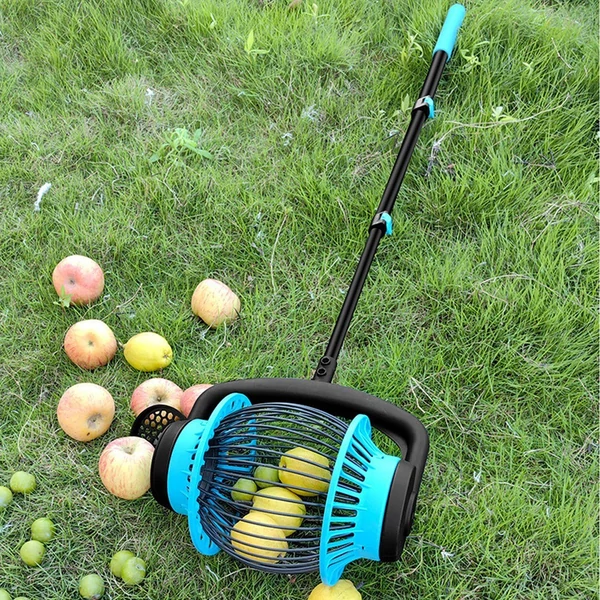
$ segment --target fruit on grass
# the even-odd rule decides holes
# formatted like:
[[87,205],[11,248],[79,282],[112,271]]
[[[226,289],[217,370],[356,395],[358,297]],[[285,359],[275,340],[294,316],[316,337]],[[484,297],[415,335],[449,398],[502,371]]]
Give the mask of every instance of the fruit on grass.
[[333,586],[328,586],[323,583],[321,583],[314,588],[309,597],[308,600],[362,600],[362,596],[359,591],[355,588],[354,584],[348,580],[341,579]]
[[29,566],[34,566],[38,565],[42,562],[45,552],[45,548],[43,544],[36,540],[29,540],[23,544],[19,552],[22,560]]
[[241,557],[267,564],[275,564],[286,555],[288,544],[284,532],[270,516],[261,512],[250,512],[234,525],[230,534],[232,544],[237,554]]
[[172,360],[173,352],[171,347],[165,338],[158,334],[153,332],[144,332],[133,336],[124,346],[124,356],[129,365],[138,370],[148,372],[159,370],[168,367]]
[[130,559],[135,557],[134,553],[130,551],[126,550],[121,550],[114,554],[110,562],[110,570],[113,575],[117,577],[121,577],[122,569],[124,564]]
[[48,518],[39,518],[32,523],[31,528],[31,539],[46,543],[52,540],[55,536],[55,524]]
[[13,501],[13,496],[12,492],[9,488],[4,486],[0,486],[0,510],[4,509]]
[[76,440],[84,442],[90,441],[104,434],[110,426],[113,420],[115,412],[115,405],[112,395],[102,386],[92,383],[79,383],[67,389],[60,398],[57,408],[57,414],[59,425],[67,435]]
[[122,567],[121,578],[126,585],[137,585],[145,578],[146,572],[146,564],[140,557],[135,557],[127,560]]
[[137,499],[147,492],[150,487],[150,470],[154,448],[152,444],[141,437],[129,436],[113,440],[105,447],[100,457],[99,464],[99,474],[104,485],[110,493],[120,498],[128,500]]
[[279,483],[279,472],[277,468],[265,465],[261,465],[256,468],[254,472],[254,476],[256,484],[259,488],[265,488],[270,487],[274,483]]
[[53,270],[52,279],[54,288],[66,307],[70,304],[81,305],[89,304],[99,298],[104,288],[104,274],[100,266],[93,260],[85,256],[77,255],[72,255],[61,260]]
[[269,487],[261,490],[254,497],[251,512],[263,512],[273,519],[281,528],[286,536],[290,535],[297,528],[301,526],[306,510],[305,505],[297,495],[288,489],[283,487]]
[[257,490],[257,486],[255,482],[251,479],[239,478],[234,485],[231,492],[231,496],[234,501],[241,502],[248,502],[252,500],[254,494]]
[[309,449],[298,447],[286,452],[280,459],[279,466],[280,466],[279,477],[282,483],[292,491],[301,496],[312,496],[328,490],[331,476],[329,469],[329,459]]
[[100,320],[92,319],[77,322],[68,329],[64,341],[64,348],[67,355],[73,363],[86,370],[91,370],[107,364],[115,356],[117,349],[116,339],[110,327]]
[[11,600],[11,597],[8,592],[4,589],[0,589],[0,600]]
[[180,400],[181,408],[181,412],[187,417],[188,417],[196,401],[202,393],[212,386],[212,384],[197,384],[186,389],[183,393]]
[[36,486],[36,482],[35,478],[32,474],[22,471],[16,471],[11,477],[9,485],[13,493],[30,493],[34,490]]
[[79,585],[79,592],[82,597],[88,600],[100,600],[104,593],[105,587],[103,579],[98,574],[88,574],[81,578]]
[[137,417],[146,407],[156,404],[164,404],[180,410],[180,403],[183,390],[177,385],[171,381],[163,378],[153,378],[145,381],[136,388],[133,393],[130,404],[131,409]]
[[192,296],[191,303],[192,312],[199,317],[210,327],[215,328],[225,323],[231,323],[238,317],[241,305],[240,301],[236,294],[224,283],[214,279],[204,279],[196,288]]

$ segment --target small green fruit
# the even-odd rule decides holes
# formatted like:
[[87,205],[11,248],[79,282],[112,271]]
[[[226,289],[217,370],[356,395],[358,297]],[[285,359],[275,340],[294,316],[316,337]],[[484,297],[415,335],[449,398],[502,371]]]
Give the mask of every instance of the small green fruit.
[[[4,509],[11,503],[13,499],[13,495],[10,489],[4,486],[0,486],[0,510]],[[0,600],[2,600],[2,596],[0,594]]]
[[11,600],[11,597],[8,592],[4,589],[0,589],[0,600]]
[[231,492],[232,499],[237,502],[248,502],[252,501],[253,497],[257,490],[257,484],[252,480],[243,478],[239,478],[235,483]]
[[23,561],[26,564],[30,566],[37,566],[42,562],[45,552],[45,548],[43,544],[36,540],[31,540],[22,545],[20,551],[20,555]]
[[96,574],[90,574],[83,577],[82,578],[79,583],[79,592],[82,597],[88,600],[98,600],[103,596],[105,588],[102,578]]
[[50,519],[46,518],[40,518],[32,523],[31,528],[31,539],[46,543],[54,538],[55,534],[55,527],[53,523]]
[[273,483],[279,483],[279,472],[277,468],[266,466],[261,465],[255,469],[254,474],[255,479],[256,477],[256,483],[259,488],[264,488],[269,487],[273,485]]
[[114,554],[110,562],[110,570],[113,575],[117,577],[121,577],[124,564],[130,559],[135,557],[134,553],[125,549]]
[[21,596],[14,599],[15,600],[30,600],[26,597],[23,597]]
[[13,493],[31,493],[35,489],[36,485],[36,481],[34,476],[26,472],[22,471],[16,471],[12,476],[10,480],[10,487]]
[[126,561],[122,568],[121,575],[123,582],[127,585],[138,585],[145,578],[146,572],[146,566],[144,561],[141,558],[135,557]]

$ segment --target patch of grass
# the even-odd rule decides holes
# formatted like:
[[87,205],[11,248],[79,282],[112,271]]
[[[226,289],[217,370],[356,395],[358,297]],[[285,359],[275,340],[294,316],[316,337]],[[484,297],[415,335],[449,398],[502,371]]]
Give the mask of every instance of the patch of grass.
[[[108,598],[303,599],[319,580],[314,573],[290,579],[249,571],[225,555],[203,558],[193,548],[184,518],[164,511],[149,496],[129,504],[107,495],[96,473],[98,457],[108,440],[127,434],[133,419],[127,407],[132,390],[148,376],[131,370],[120,355],[107,367],[88,374],[71,365],[60,347],[67,328],[81,318],[102,318],[121,342],[146,329],[165,335],[174,349],[175,361],[162,375],[181,385],[263,376],[309,377],[327,342],[427,69],[448,4],[351,0],[304,3],[294,11],[280,1],[71,0],[0,0],[0,341],[0,485],[20,468],[37,476],[38,490],[0,514],[0,584],[14,596],[74,598],[80,576],[96,571],[106,578]],[[431,450],[413,530],[400,563],[357,562],[344,571],[367,598],[579,599],[597,596],[598,398],[597,371],[598,17],[588,2],[469,2],[467,18],[436,97],[436,118],[424,127],[394,211],[395,235],[382,241],[340,359],[337,381],[397,403],[421,418],[431,435]],[[108,434],[85,446],[66,438],[56,423],[55,406],[65,388],[86,380],[108,387],[117,402],[117,415]],[[78,253],[95,258],[106,271],[106,294],[92,307],[60,309],[49,276],[62,257]],[[242,318],[228,329],[210,331],[190,314],[189,303],[194,286],[207,276],[224,280],[242,299]],[[59,529],[41,569],[24,568],[17,555],[32,520],[49,515]],[[128,547],[148,561],[148,576],[140,588],[125,588],[107,572],[110,555]],[[159,161],[149,160],[179,130],[202,131],[197,145],[213,158],[165,146]],[[46,182],[53,183],[38,212],[32,210],[38,189]],[[247,53],[249,31],[265,54]],[[394,451],[389,440],[377,437],[385,451]]]

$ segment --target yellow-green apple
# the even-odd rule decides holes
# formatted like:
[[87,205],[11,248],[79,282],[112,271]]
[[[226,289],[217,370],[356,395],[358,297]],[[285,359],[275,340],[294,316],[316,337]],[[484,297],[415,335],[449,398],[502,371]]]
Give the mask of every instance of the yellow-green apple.
[[156,404],[165,404],[174,408],[181,410],[180,402],[183,392],[181,388],[171,381],[163,378],[152,378],[145,381],[136,388],[132,395],[130,405],[131,409],[137,417],[148,406]]
[[58,263],[54,269],[52,276],[53,285],[57,293],[67,306],[71,304],[82,305],[89,304],[99,298],[104,288],[104,274],[102,268],[93,260],[85,256],[73,255],[65,258]]
[[150,470],[154,448],[152,444],[143,438],[135,436],[129,436],[116,439],[111,442],[104,448],[99,461],[99,475],[106,489],[112,494],[122,499],[131,500],[139,498],[150,489]]
[[224,323],[229,323],[234,321],[238,317],[241,305],[240,301],[236,294],[224,283],[214,279],[204,279],[196,288],[192,296],[191,303],[191,307],[194,314],[202,319],[210,328],[215,328]]
[[105,365],[115,356],[117,349],[117,341],[110,327],[100,320],[92,319],[77,322],[68,329],[64,341],[64,348],[67,355],[75,364],[84,369],[90,370]]
[[197,384],[186,389],[183,393],[180,400],[181,412],[187,417],[188,417],[196,401],[202,393],[212,386],[212,384]]
[[115,405],[112,395],[102,386],[92,383],[79,383],[67,389],[60,398],[57,409],[58,422],[63,431],[73,439],[84,442],[90,441],[104,434],[110,426],[113,420],[115,412]]

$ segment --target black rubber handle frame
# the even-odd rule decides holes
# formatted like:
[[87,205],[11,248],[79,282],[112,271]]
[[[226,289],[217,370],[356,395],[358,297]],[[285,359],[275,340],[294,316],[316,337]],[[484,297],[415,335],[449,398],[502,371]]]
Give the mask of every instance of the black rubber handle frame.
[[312,380],[285,378],[262,378],[256,379],[238,380],[217,384],[204,391],[194,406],[188,418],[208,419],[217,404],[228,394],[238,392],[246,395],[254,403],[277,402],[287,402],[305,405],[326,411],[337,416],[351,419],[360,413],[368,416],[373,426],[394,441],[400,450],[403,459],[415,466],[420,481],[424,469],[429,447],[429,437],[425,428],[416,417],[392,403],[358,390],[330,383]]

